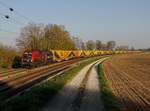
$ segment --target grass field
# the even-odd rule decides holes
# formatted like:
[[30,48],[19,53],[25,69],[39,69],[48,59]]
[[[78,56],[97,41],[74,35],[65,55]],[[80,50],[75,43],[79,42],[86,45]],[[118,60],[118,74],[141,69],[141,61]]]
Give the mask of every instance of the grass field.
[[113,92],[121,103],[122,109],[124,111],[150,111],[150,80],[149,82],[150,76],[150,54],[146,53],[148,54],[140,53],[142,54],[131,54],[119,55],[115,56],[108,60],[103,63],[103,64],[105,75],[111,88]]
[[98,71],[100,84],[101,93],[100,91],[101,95],[101,99],[102,99],[105,110],[106,111],[121,111],[120,105],[118,100],[112,91],[110,87],[106,78],[105,77],[103,69],[102,64],[99,64],[98,67]]

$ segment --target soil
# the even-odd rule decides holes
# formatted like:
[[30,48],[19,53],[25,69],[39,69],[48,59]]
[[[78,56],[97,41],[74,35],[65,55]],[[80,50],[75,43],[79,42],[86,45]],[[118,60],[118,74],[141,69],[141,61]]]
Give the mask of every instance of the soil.
[[142,53],[138,53],[140,54],[131,54],[117,55],[108,60],[103,63],[103,67],[104,69],[105,75],[112,90],[116,96],[119,100],[121,104],[123,111],[150,111],[150,68],[150,54]]

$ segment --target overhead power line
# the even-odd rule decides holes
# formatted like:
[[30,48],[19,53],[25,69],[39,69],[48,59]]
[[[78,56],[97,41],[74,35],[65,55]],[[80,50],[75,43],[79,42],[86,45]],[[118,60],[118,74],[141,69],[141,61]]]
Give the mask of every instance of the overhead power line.
[[11,12],[13,12],[17,15],[23,18],[29,22],[34,22],[29,18],[20,13],[16,10],[10,6],[9,6],[3,2],[1,1],[0,0],[0,5],[4,6],[5,7]]
[[8,16],[10,15],[7,15],[0,13],[1,16],[7,19],[11,18]]
[[15,32],[4,29],[0,28],[0,32],[5,32],[9,33],[20,34],[17,32]]
[[12,21],[7,21],[16,25],[20,24],[18,25],[23,25],[25,24],[17,20],[6,14],[7,15],[0,13],[1,17],[2,15],[3,20],[7,20],[5,19],[10,20]]
[[[33,21],[29,18],[25,16],[17,11],[12,7],[6,4],[1,1],[0,0],[0,5],[6,8],[9,12],[8,12],[5,14],[4,14],[0,12],[0,16],[2,17],[2,20],[12,23],[16,25],[21,25],[19,24],[24,25],[24,23],[19,21],[14,18],[13,19],[13,15],[17,15],[19,17],[20,16],[21,17],[28,22],[32,22]],[[19,34],[18,32],[14,32],[6,29],[4,29],[0,27],[0,32],[4,32],[8,33]]]

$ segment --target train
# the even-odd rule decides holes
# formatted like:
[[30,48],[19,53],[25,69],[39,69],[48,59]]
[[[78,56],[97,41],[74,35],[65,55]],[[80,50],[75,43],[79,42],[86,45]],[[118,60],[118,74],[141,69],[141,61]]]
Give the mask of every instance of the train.
[[71,50],[73,51],[69,50],[53,50],[45,51],[31,50],[33,51],[29,50],[27,50],[22,54],[21,61],[21,67],[36,67],[42,65],[51,63],[55,62],[59,62],[68,60],[78,58],[92,57],[97,56],[107,55],[118,54],[122,54],[128,52],[126,51],[119,51],[103,50]]

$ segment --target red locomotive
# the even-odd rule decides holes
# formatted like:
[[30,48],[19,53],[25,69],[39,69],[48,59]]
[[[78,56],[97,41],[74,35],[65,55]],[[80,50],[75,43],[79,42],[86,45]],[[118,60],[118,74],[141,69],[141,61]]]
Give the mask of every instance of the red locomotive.
[[37,66],[42,64],[46,64],[50,62],[52,62],[52,58],[51,60],[53,54],[51,52],[47,51],[26,51],[23,53],[22,60],[22,65],[23,67],[30,66]]

